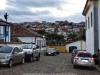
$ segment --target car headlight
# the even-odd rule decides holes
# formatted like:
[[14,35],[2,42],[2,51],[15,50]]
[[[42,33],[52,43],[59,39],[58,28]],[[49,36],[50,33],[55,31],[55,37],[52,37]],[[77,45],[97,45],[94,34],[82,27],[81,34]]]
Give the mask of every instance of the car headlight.
[[9,56],[6,56],[2,57],[2,59],[9,59],[11,57]]

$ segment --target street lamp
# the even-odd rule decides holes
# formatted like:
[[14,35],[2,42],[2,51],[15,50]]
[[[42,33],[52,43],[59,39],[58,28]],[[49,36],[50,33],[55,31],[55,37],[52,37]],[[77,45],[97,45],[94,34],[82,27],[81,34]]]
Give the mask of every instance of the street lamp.
[[[7,23],[8,16],[7,12],[6,14],[5,12],[4,17],[6,20]],[[5,26],[5,46],[6,44],[6,24]]]

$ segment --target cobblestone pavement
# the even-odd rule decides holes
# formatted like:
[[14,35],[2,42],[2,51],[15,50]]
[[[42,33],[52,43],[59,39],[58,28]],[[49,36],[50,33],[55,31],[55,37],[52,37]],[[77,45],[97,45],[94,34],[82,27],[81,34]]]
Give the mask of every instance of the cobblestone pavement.
[[[34,59],[34,61],[30,63],[31,62],[27,62],[23,65],[17,64],[15,65],[11,68],[4,67],[0,67],[0,75],[35,75],[35,73],[41,73],[43,75],[43,74],[47,74],[48,72],[48,74],[53,73],[55,75],[57,74],[62,75],[100,75],[100,73],[96,70],[94,69],[93,71],[87,68],[83,68],[73,69],[73,66],[70,61],[71,54],[67,53],[60,53],[59,55],[55,56],[47,56],[41,55],[41,57],[40,61],[35,61]],[[32,73],[30,74],[25,74],[27,73]]]

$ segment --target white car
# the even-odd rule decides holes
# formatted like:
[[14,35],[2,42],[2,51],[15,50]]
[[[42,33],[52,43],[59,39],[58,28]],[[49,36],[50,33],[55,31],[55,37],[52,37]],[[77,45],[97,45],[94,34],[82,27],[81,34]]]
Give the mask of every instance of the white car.
[[83,52],[84,51],[79,51],[76,55],[73,60],[73,64],[74,68],[77,68],[79,66],[90,67],[93,71],[95,63],[94,61],[94,58],[93,58],[91,53],[85,51]]

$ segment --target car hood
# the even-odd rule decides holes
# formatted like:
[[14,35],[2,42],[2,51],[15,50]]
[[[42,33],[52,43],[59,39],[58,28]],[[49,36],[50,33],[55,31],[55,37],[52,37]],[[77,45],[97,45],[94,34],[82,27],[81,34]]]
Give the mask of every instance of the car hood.
[[56,51],[46,51],[50,53],[54,52]]
[[31,53],[32,49],[23,49],[24,52],[29,52],[30,51]]
[[0,53],[0,58],[4,57],[5,56],[10,56],[10,53]]

